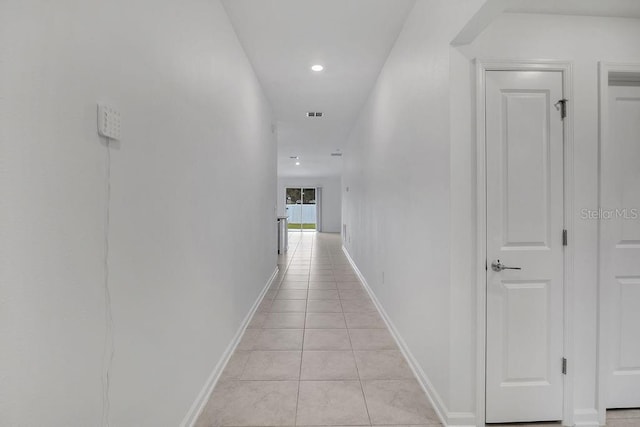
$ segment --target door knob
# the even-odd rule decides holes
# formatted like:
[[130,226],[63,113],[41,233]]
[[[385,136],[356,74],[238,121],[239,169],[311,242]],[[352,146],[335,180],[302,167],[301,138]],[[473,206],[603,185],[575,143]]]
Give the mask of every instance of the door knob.
[[492,262],[491,267],[493,271],[499,272],[507,269],[514,270],[521,270],[521,268],[519,267],[510,267],[506,266],[499,261],[501,260],[497,260],[497,261]]

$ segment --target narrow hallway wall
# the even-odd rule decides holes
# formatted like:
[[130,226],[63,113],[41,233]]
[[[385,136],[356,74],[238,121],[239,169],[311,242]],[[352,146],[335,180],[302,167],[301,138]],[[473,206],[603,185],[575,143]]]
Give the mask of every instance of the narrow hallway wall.
[[[473,422],[474,395],[471,380],[460,386],[452,381],[451,370],[462,370],[468,378],[473,364],[457,365],[451,362],[451,317],[456,318],[458,308],[451,305],[450,266],[450,208],[449,43],[484,1],[440,1],[418,0],[405,25],[352,132],[344,157],[343,194],[343,221],[346,225],[346,248],[414,357],[425,387],[429,390],[437,409],[446,420],[464,424]],[[467,356],[474,342],[463,342]]]
[[[106,420],[113,426],[179,426],[276,266],[275,231],[276,148],[269,105],[219,0],[178,2],[164,0],[57,2],[23,0],[2,2],[0,9],[0,149],[0,343],[0,425],[31,426],[98,426]],[[99,101],[117,107],[122,115],[122,141],[110,143],[110,180],[106,146],[96,133],[96,105]],[[111,296],[111,314],[106,314],[105,272]],[[247,191],[255,196],[253,210],[230,208],[248,204]],[[112,317],[113,359],[110,363],[110,336],[104,334]],[[107,396],[103,396],[107,369],[111,385]],[[110,210],[109,231],[105,236],[107,206]],[[110,247],[105,267],[105,237]],[[107,186],[112,200],[107,205]]]

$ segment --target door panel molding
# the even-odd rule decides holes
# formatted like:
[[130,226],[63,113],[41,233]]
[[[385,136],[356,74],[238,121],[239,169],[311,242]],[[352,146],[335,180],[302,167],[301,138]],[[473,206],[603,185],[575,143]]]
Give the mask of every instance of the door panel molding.
[[[476,402],[477,426],[484,426],[485,419],[486,391],[486,314],[487,224],[487,212],[486,199],[487,195],[486,174],[486,131],[485,126],[486,114],[484,101],[486,86],[486,71],[557,71],[562,73],[564,97],[569,100],[569,106],[564,123],[564,187],[563,191],[564,207],[564,227],[572,236],[573,226],[572,214],[573,210],[573,109],[571,105],[573,91],[572,82],[572,63],[568,61],[518,60],[485,60],[475,59],[476,77],[475,105],[476,115],[476,233],[476,311],[477,315],[476,358]],[[574,251],[570,243],[564,250],[564,315],[563,319],[564,335],[563,344],[565,357],[571,362],[573,358],[573,263]],[[563,425],[574,425],[573,390],[573,370],[569,368],[564,379],[563,396]]]
[[[606,411],[608,404],[607,392],[608,388],[610,369],[612,365],[610,358],[610,348],[613,338],[608,331],[609,323],[612,318],[611,310],[606,303],[611,299],[604,284],[613,278],[606,278],[602,267],[602,263],[606,256],[605,249],[605,240],[603,236],[602,218],[598,222],[598,300],[597,305],[598,317],[597,372],[597,395],[596,408],[598,412],[598,420],[601,425],[606,424]],[[609,110],[610,84],[615,82],[617,86],[632,85],[637,87],[640,80],[640,63],[629,63],[599,62],[599,110],[598,167],[598,209],[608,209],[603,204],[603,173],[602,154],[609,134],[610,118]],[[638,286],[640,278],[635,276],[616,276],[614,278],[621,293],[626,288]],[[633,240],[621,240],[616,245],[616,249],[640,249],[640,242]],[[625,375],[625,361],[618,361],[619,375]],[[636,371],[630,366],[627,372]]]
[[[535,210],[547,211],[550,204],[550,180],[548,167],[542,183],[538,183],[538,188],[532,189],[530,184],[525,188],[512,188],[506,183],[514,181],[506,177],[503,181],[503,197],[505,201],[503,216],[503,235],[505,239],[502,247],[508,250],[530,250],[534,248],[549,249],[550,230],[548,218],[542,215],[535,215]],[[545,127],[550,117],[545,113],[542,117],[533,117],[526,130],[522,129],[511,129],[508,123],[503,123],[503,156],[502,163],[509,177],[513,173],[519,174],[528,172],[536,160],[540,160],[544,165],[549,152],[549,134],[545,135],[545,142],[539,153],[533,152],[524,153],[521,147],[514,147],[509,144],[512,140],[508,134],[523,132],[534,132],[541,127]],[[512,109],[528,110],[535,114],[535,108],[544,109],[543,105],[549,105],[550,91],[536,91],[526,89],[522,90],[502,90],[502,97],[503,110],[510,117]],[[512,217],[521,217],[524,212],[528,211],[533,213],[531,220],[541,216],[547,220],[540,224],[529,224],[526,228],[517,230],[512,227]],[[542,124],[535,122],[539,118]]]

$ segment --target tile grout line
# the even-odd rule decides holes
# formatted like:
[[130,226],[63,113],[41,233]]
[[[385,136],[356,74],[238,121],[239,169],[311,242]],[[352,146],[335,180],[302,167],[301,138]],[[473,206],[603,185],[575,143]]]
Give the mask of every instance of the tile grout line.
[[[296,426],[298,422],[297,417],[300,399],[301,376],[302,372],[302,367],[304,351],[304,343],[306,335],[306,318],[308,307],[308,297],[309,283],[309,279],[307,279],[307,298],[305,302],[304,322],[303,327],[303,335],[302,339],[301,348],[300,364],[298,381],[297,388],[296,403],[296,407],[294,415],[293,425]],[[309,268],[309,276],[310,274],[310,266]],[[313,236],[312,238],[312,244],[313,242]],[[310,260],[312,257],[310,255]]]
[[369,425],[373,425],[370,413],[368,406],[367,401],[362,382],[355,353],[355,349],[353,348],[353,344],[351,338],[350,330],[346,324],[346,316],[344,316],[344,309],[342,305],[342,299],[340,298],[340,302],[343,312],[343,317],[345,317],[345,322],[347,334],[350,342],[351,350],[355,366],[356,366],[356,372],[358,377],[358,381],[360,385],[363,400],[369,421]]

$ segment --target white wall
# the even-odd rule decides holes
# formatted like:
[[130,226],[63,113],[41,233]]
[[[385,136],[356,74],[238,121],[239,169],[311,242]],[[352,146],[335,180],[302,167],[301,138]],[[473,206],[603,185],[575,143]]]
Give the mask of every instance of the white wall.
[[[452,371],[468,371],[470,367],[453,364],[458,354],[452,354],[452,318],[458,314],[458,307],[451,307],[452,291],[450,284],[450,216],[449,43],[484,1],[440,1],[418,0],[407,21],[352,132],[344,157],[343,188],[349,187],[343,198],[343,222],[347,224],[346,247],[424,373],[423,377],[444,417],[466,423],[471,415],[454,413],[472,410],[473,397],[468,387],[462,390],[452,382]],[[467,406],[459,409],[456,402],[462,398]]]
[[[119,108],[123,117],[123,142],[111,144],[111,189],[108,273],[112,302],[114,357],[110,372],[111,386],[109,420],[112,426],[176,426],[181,422],[276,265],[275,228],[276,149],[268,104],[219,1],[120,0],[71,2],[3,1],[0,7],[0,264],[0,426],[94,426],[102,424],[105,333],[104,249],[107,175],[105,146],[96,133],[96,102],[105,101]],[[247,191],[254,195],[246,217],[238,217],[238,210],[227,207],[248,204]]]
[[[596,402],[597,260],[597,222],[580,219],[580,211],[584,208],[595,209],[598,205],[597,193],[598,177],[598,61],[640,62],[640,19],[625,19],[550,15],[502,14],[472,44],[452,51],[452,61],[455,65],[452,80],[454,115],[461,119],[452,125],[459,127],[452,140],[452,153],[456,153],[452,165],[460,179],[451,197],[458,213],[473,211],[475,204],[475,182],[468,172],[475,163],[475,145],[469,144],[470,116],[473,112],[469,108],[473,68],[470,61],[474,58],[489,59],[545,59],[571,61],[573,65],[573,99],[568,103],[574,114],[574,185],[573,228],[570,232],[570,243],[575,251],[573,316],[574,334],[573,360],[568,361],[574,374],[574,408],[577,422],[594,422]],[[476,255],[460,250],[455,257],[465,265]],[[467,228],[468,217],[463,214],[453,217]],[[460,310],[473,309],[468,304]]]
[[[343,206],[347,248],[430,382],[432,395],[449,423],[473,423],[475,415],[476,335],[475,197],[474,78],[473,58],[569,60],[573,62],[575,131],[575,222],[571,240],[575,248],[574,360],[570,362],[576,378],[574,400],[576,422],[591,422],[595,419],[597,224],[580,220],[579,209],[597,207],[597,61],[640,62],[640,29],[639,20],[566,16],[502,15],[482,33],[472,45],[453,49],[448,44],[482,2],[446,2],[418,0],[363,110],[345,152],[344,193]],[[403,204],[409,207],[401,213],[396,207]]]
[[278,215],[286,215],[286,205],[285,200],[286,188],[305,187],[309,188],[322,187],[322,198],[321,202],[322,216],[322,232],[328,232],[339,233],[341,230],[341,216],[342,194],[341,177],[330,177],[299,178],[287,177],[278,177],[278,183],[277,196]]

